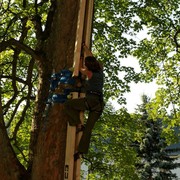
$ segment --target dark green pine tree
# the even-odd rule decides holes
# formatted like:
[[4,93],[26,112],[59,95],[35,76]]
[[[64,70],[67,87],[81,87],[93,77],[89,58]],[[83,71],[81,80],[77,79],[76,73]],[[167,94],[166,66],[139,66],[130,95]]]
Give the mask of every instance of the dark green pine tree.
[[140,161],[137,165],[137,172],[141,180],[173,180],[177,179],[177,177],[171,170],[175,169],[180,166],[179,165],[179,164],[175,162],[176,159],[169,156],[166,150],[167,145],[165,140],[166,139],[161,136],[162,132],[162,125],[161,120],[157,119],[159,120],[148,119],[148,113],[146,109],[146,106],[148,102],[148,97],[144,95],[143,94],[142,100],[143,98],[143,103],[139,108],[139,109],[142,113],[142,122],[144,123],[145,127],[145,132],[144,137],[143,137],[141,142],[137,143],[136,144],[137,152],[140,159]]

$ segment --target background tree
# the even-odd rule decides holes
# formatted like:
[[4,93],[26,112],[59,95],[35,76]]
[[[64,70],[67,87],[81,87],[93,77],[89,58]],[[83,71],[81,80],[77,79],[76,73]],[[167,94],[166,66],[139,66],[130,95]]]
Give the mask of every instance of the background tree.
[[170,157],[168,153],[166,151],[167,145],[166,140],[162,135],[162,131],[163,127],[162,124],[162,120],[158,119],[153,120],[148,118],[148,111],[146,106],[148,103],[148,98],[144,94],[143,99],[143,104],[142,104],[140,109],[139,110],[143,113],[141,119],[143,124],[144,122],[145,126],[145,130],[144,135],[140,143],[137,143],[137,150],[139,159],[139,163],[137,165],[137,171],[139,175],[139,178],[143,180],[160,179],[172,179],[177,178],[176,174],[172,173],[171,169],[172,170],[175,169],[180,166],[180,164],[175,162],[176,158]]
[[[159,118],[163,119],[163,123],[167,125],[166,130],[171,134],[170,132],[173,127],[179,125],[179,116],[180,108],[179,96],[180,90],[179,75],[180,77],[179,71],[180,67],[179,62],[180,51],[179,50],[180,46],[179,42],[180,34],[180,25],[178,16],[179,12],[179,5],[178,1],[174,1],[170,4],[167,4],[165,0],[157,1],[153,1],[139,1],[139,10],[137,13],[139,18],[141,22],[147,29],[148,37],[142,40],[138,45],[133,54],[138,58],[141,68],[141,76],[144,81],[149,82],[153,79],[156,79],[157,84],[159,85],[159,89],[156,93],[156,97],[153,101],[152,107],[155,107],[151,114],[153,119]],[[168,110],[171,110],[171,119],[167,118],[169,113]]]

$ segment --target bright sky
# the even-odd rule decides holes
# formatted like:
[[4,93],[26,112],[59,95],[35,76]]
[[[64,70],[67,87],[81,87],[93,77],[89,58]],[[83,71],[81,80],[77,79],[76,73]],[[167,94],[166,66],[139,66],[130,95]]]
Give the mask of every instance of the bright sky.
[[[136,83],[131,83],[131,91],[130,93],[126,93],[125,96],[127,100],[127,104],[126,107],[130,113],[134,112],[137,107],[137,105],[142,104],[141,96],[144,94],[151,98],[155,97],[155,91],[157,90],[157,86],[155,82],[153,82],[148,84],[142,83],[134,84]],[[122,66],[127,66],[132,67],[134,68],[136,72],[140,72],[140,69],[138,61],[135,57],[129,56],[128,58],[122,59],[120,60]],[[137,34],[134,38],[134,40],[139,41],[145,38],[150,39],[151,37],[151,36],[147,34],[148,30],[145,26],[144,29]],[[113,102],[114,107],[115,105],[115,109],[119,109],[121,106],[117,104],[114,100]]]
[[134,112],[135,108],[137,108],[137,105],[142,104],[141,96],[144,94],[151,98],[155,97],[155,92],[157,89],[157,85],[153,82],[148,84],[142,83],[140,83],[136,84],[132,83],[131,88],[131,92],[126,94],[125,96],[127,100],[127,104],[126,106],[128,110],[130,113]]
[[[144,83],[140,83],[134,84],[136,83],[131,83],[131,91],[130,93],[126,93],[125,96],[127,100],[127,104],[126,107],[130,113],[134,112],[137,107],[137,105],[142,104],[141,96],[144,94],[151,98],[155,97],[155,91],[157,90],[157,86],[155,82],[151,82],[153,83],[147,83],[149,84]],[[121,65],[126,66],[130,66],[134,68],[136,72],[140,72],[140,68],[138,62],[136,58],[130,56],[126,59],[122,59],[121,61]],[[123,106],[119,105],[116,101],[113,101],[113,106],[114,104],[115,109],[118,109]]]

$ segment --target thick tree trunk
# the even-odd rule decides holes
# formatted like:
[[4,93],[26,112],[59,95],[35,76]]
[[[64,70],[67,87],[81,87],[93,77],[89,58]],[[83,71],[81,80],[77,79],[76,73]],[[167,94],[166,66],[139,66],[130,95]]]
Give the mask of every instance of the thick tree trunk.
[[0,166],[0,179],[5,180],[16,180],[23,179],[23,178],[25,175],[25,171],[24,167],[20,164],[9,142],[8,136],[7,135],[6,130],[3,126],[2,128],[2,124],[0,124],[0,159],[1,159]]
[[64,169],[65,146],[66,132],[66,124],[67,118],[66,120],[65,115],[63,109],[63,105],[59,104],[55,104],[49,113],[49,118],[42,127],[40,134],[39,132],[38,141],[36,155],[33,164],[32,175],[32,179],[35,180],[42,180],[46,179],[48,180],[52,179],[55,180],[59,180],[63,179],[64,173],[63,169]]
[[[54,104],[51,108],[49,113],[45,120],[42,117],[41,127],[39,132],[37,141],[35,149],[35,155],[33,159],[31,180],[35,180],[59,180],[64,179],[64,171],[65,153],[66,141],[67,119],[66,115],[63,109],[63,104]],[[79,1],[69,0],[62,0],[57,2],[57,8],[53,22],[52,30],[49,38],[45,47],[45,50],[49,59],[51,59],[52,63],[53,69],[57,72],[64,68],[70,68],[73,64],[74,48],[76,32],[77,20],[78,9],[79,5]],[[45,80],[48,81],[48,79]]]
[[13,150],[8,137],[4,123],[3,118],[2,106],[0,103],[0,170],[0,179],[5,180],[24,180],[28,178],[34,180],[64,180],[64,174],[65,150],[66,144],[67,118],[65,113],[63,104],[54,104],[51,108],[47,117],[43,118],[43,113],[48,95],[49,85],[49,78],[53,68],[57,72],[64,68],[69,68],[73,66],[74,49],[77,24],[77,19],[79,7],[79,0],[53,0],[57,2],[56,7],[49,38],[44,42],[40,40],[37,48],[38,56],[41,59],[36,60],[39,71],[39,86],[33,122],[30,146],[30,152],[31,156],[29,168],[27,172],[18,160]]

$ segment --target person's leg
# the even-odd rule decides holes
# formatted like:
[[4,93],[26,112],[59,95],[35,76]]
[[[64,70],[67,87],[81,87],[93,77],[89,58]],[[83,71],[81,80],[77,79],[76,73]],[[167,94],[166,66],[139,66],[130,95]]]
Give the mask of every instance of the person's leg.
[[73,99],[69,100],[64,103],[66,113],[67,113],[70,118],[69,119],[69,123],[72,127],[73,126],[77,125],[81,123],[80,118],[80,111],[82,111],[86,110],[87,106],[86,108],[86,102],[85,98],[79,98],[77,99]]
[[90,110],[87,121],[86,126],[83,132],[83,134],[80,141],[79,145],[78,150],[80,153],[88,153],[88,152],[90,141],[92,130],[96,122],[100,117],[104,108],[104,104],[103,102],[99,102],[99,98],[96,96],[91,96],[93,97],[88,97],[87,99],[90,109]]
[[84,154],[88,153],[88,152],[90,141],[92,130],[96,122],[99,118],[101,116],[101,112],[91,111],[93,112],[89,112],[89,115],[87,121],[86,126],[83,132],[78,148],[78,151],[81,153],[86,153]]

